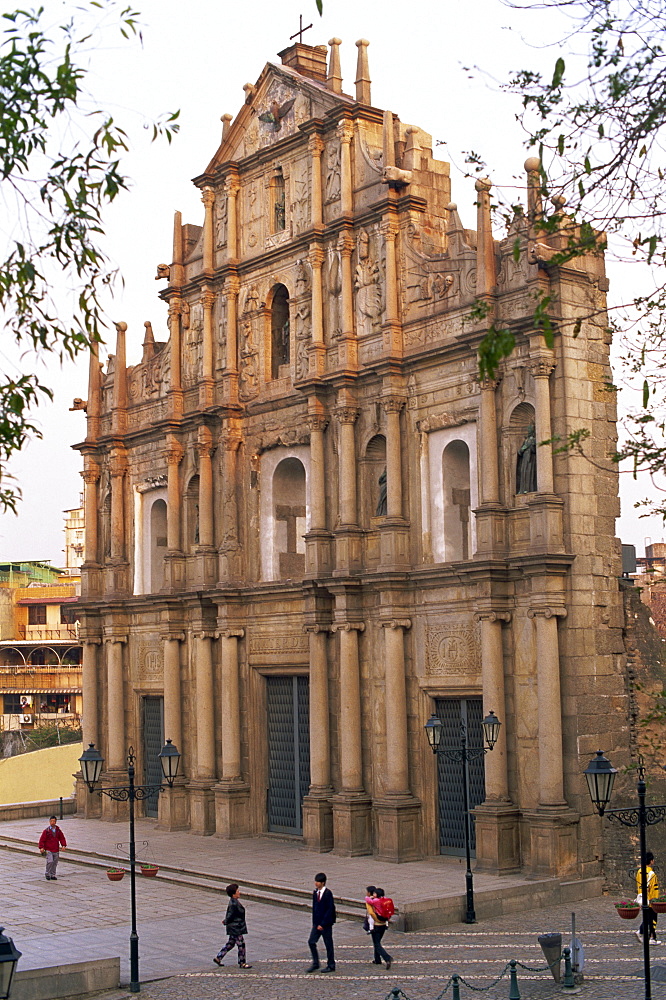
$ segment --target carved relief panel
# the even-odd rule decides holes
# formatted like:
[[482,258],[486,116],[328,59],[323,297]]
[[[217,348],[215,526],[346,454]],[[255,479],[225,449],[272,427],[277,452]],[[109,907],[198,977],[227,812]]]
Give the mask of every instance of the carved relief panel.
[[457,683],[465,681],[478,683],[480,671],[480,662],[479,641],[477,631],[473,626],[455,622],[447,623],[429,622],[426,627],[426,676],[431,677],[451,678]]

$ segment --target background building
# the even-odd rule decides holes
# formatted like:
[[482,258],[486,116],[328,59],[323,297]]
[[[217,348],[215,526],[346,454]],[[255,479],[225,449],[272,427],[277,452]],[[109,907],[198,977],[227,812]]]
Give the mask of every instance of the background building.
[[[457,742],[462,718],[471,742],[479,742],[481,717],[492,708],[504,723],[496,749],[471,770],[478,864],[492,870],[574,875],[596,873],[603,846],[580,771],[601,743],[620,767],[629,754],[619,547],[613,531],[619,507],[614,467],[615,403],[611,393],[603,257],[599,252],[559,266],[555,258],[571,224],[562,206],[562,232],[541,234],[539,161],[526,161],[526,201],[499,242],[492,235],[490,182],[479,180],[476,230],[452,203],[448,164],[433,158],[431,136],[372,106],[366,41],[359,41],[355,96],[343,94],[336,38],[329,47],[294,44],[265,67],[235,119],[226,114],[222,144],[195,183],[203,193],[204,225],[175,223],[172,262],[158,266],[169,317],[168,339],[157,340],[147,321],[140,363],[126,366],[126,323],[117,324],[117,347],[104,370],[92,354],[84,459],[86,529],[82,619],[85,737],[101,745],[110,779],[120,776],[130,742],[148,780],[165,736],[183,751],[183,778],[145,809],[166,825],[229,838],[268,830],[300,836],[310,848],[400,861],[464,848],[461,776],[432,758],[422,727],[433,710],[444,720],[446,741]],[[491,323],[512,329],[517,346],[494,380],[477,381],[477,347]],[[594,464],[544,443],[584,427],[590,429]],[[543,294],[552,299],[557,336],[551,348],[533,323],[535,301]],[[79,805],[114,818],[122,806],[84,794]]]
[[62,571],[42,562],[0,563],[0,696],[1,702],[0,729],[32,731],[40,726],[79,727],[82,713],[81,648],[78,637],[80,579],[64,576]]

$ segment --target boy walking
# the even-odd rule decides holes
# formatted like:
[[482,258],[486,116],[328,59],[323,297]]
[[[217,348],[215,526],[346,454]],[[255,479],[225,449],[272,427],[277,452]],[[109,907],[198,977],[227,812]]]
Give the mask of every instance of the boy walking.
[[52,815],[49,820],[49,825],[41,834],[38,845],[41,854],[46,857],[46,863],[45,876],[46,880],[57,880],[56,871],[59,858],[59,853],[61,849],[66,847],[67,843],[64,834],[57,824],[57,819],[55,815]]
[[315,876],[312,909],[312,929],[308,941],[312,957],[312,964],[306,971],[311,974],[320,968],[319,957],[317,946],[320,937],[323,938],[327,957],[327,964],[322,973],[335,972],[335,959],[333,941],[333,926],[336,920],[336,913],[333,895],[326,885],[326,873],[320,872]]

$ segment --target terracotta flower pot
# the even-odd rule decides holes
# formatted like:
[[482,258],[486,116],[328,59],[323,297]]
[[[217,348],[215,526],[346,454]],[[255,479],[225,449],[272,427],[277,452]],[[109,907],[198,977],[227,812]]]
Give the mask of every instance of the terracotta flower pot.
[[666,898],[661,899],[654,899],[648,902],[650,906],[656,913],[666,913]]
[[155,865],[142,865],[140,867],[141,875],[145,877],[155,877],[159,870],[159,866]]
[[635,903],[631,905],[627,905],[615,904],[616,911],[621,918],[629,920],[634,919],[637,917],[640,911],[640,907]]
[[120,881],[124,877],[125,871],[117,869],[109,869],[106,873],[109,880],[114,881]]

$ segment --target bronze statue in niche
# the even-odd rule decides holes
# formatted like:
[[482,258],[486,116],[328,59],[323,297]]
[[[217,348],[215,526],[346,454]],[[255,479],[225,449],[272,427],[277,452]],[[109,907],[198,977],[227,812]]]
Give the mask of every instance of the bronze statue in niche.
[[535,428],[534,424],[529,424],[526,435],[517,453],[516,472],[516,494],[522,494],[536,492],[537,488],[536,443]]

